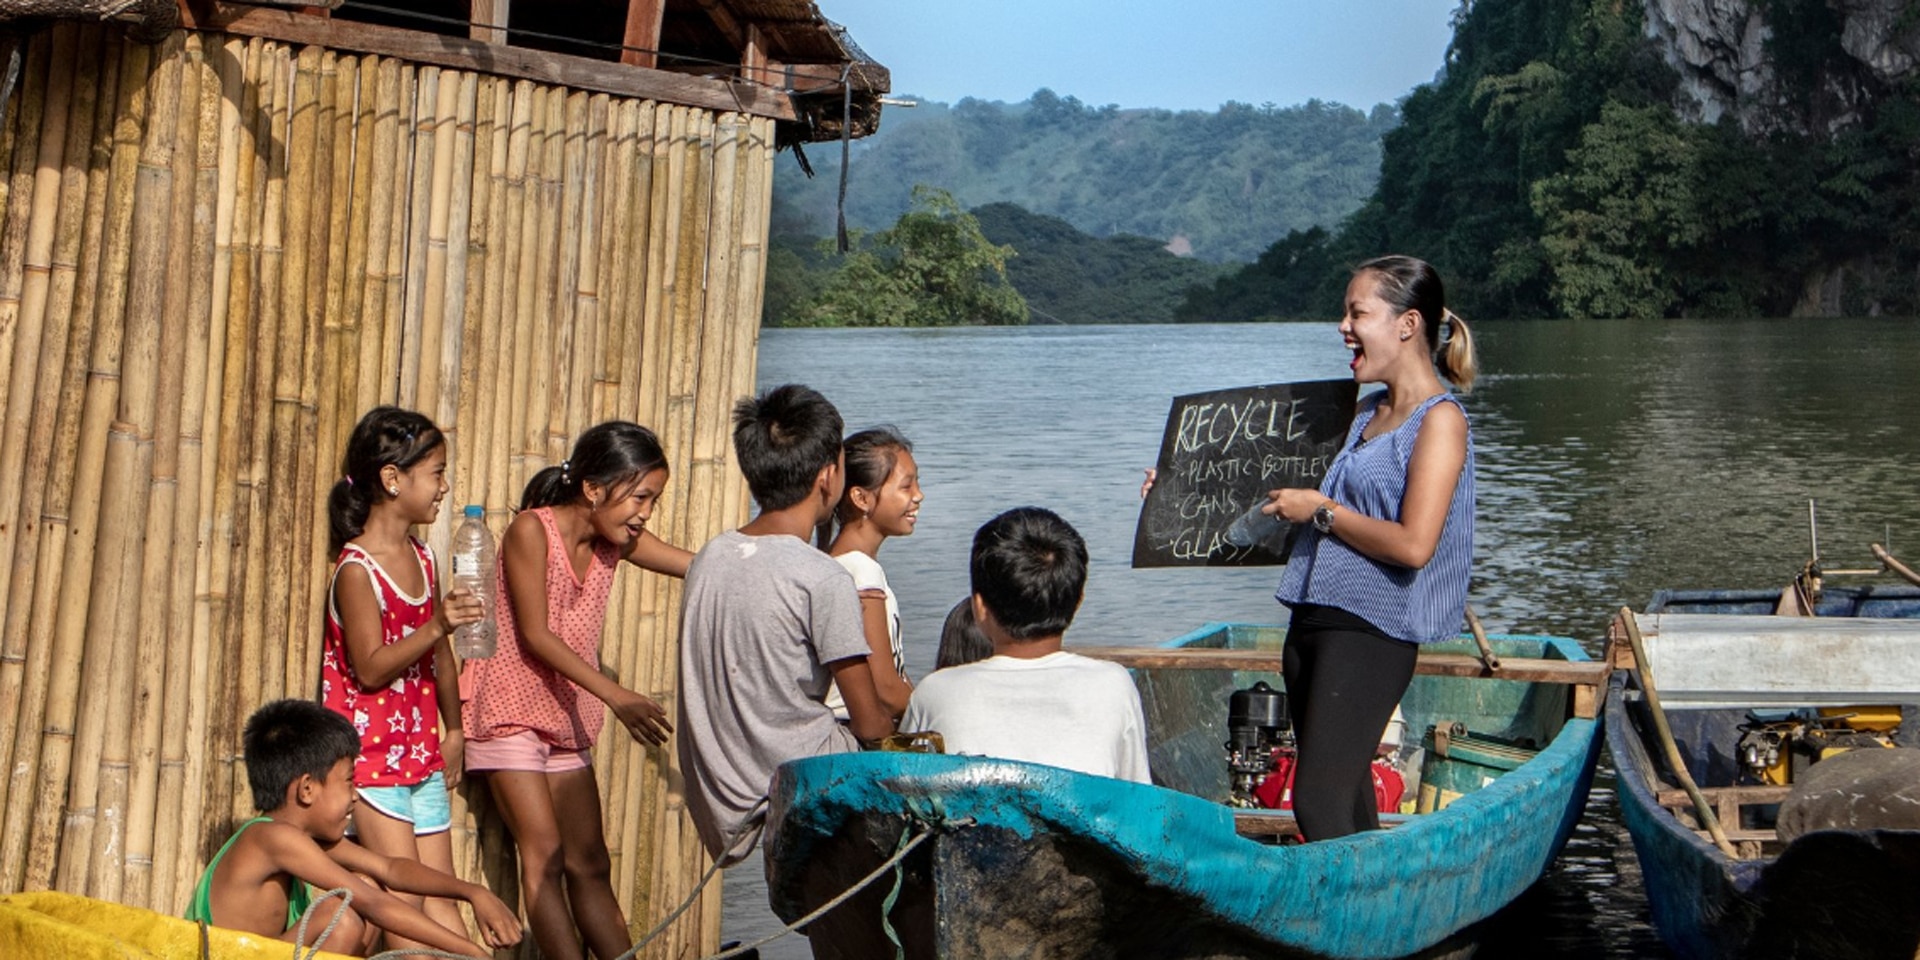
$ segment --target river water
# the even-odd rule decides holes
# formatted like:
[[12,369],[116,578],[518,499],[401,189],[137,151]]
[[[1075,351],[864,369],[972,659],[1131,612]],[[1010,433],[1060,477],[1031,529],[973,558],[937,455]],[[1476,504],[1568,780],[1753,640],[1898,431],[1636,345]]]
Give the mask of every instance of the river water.
[[[1622,604],[1641,606],[1656,588],[1776,586],[1788,580],[1809,555],[1808,499],[1818,500],[1818,546],[1827,567],[1869,567],[1869,542],[1889,542],[1894,554],[1920,558],[1920,434],[1914,419],[1920,326],[1909,320],[1514,322],[1476,325],[1484,375],[1466,402],[1477,448],[1478,510],[1472,601],[1490,631],[1574,636],[1596,653],[1608,616]],[[974,529],[1004,508],[1030,504],[1050,507],[1084,534],[1093,560],[1085,600],[1067,643],[1154,644],[1212,620],[1275,622],[1286,612],[1271,599],[1278,569],[1130,569],[1141,472],[1156,456],[1171,396],[1227,387],[1347,376],[1347,354],[1332,324],[1053,327],[928,330],[766,330],[761,339],[759,384],[808,383],[836,401],[850,429],[892,423],[914,442],[926,500],[915,535],[888,541],[879,555],[899,598],[910,675],[930,671],[944,612],[967,592],[966,556]],[[1617,818],[1605,758],[1585,818],[1549,876],[1489,925],[1480,957],[1666,957],[1649,921],[1632,849]],[[753,939],[765,929],[762,881],[742,869],[727,872],[727,936]],[[809,956],[803,939],[792,936],[762,951],[767,958]]]

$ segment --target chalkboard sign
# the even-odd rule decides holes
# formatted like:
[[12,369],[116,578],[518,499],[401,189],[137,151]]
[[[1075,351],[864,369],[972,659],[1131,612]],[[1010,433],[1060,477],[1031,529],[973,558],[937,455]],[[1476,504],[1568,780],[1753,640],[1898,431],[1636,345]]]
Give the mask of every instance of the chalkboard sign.
[[1272,489],[1287,487],[1316,488],[1349,431],[1357,399],[1357,384],[1347,379],[1235,388],[1174,398],[1157,463],[1157,481],[1143,504],[1136,532],[1133,560],[1134,567],[1257,565],[1284,564],[1286,548],[1276,536],[1250,546],[1236,546],[1226,541],[1229,527]]

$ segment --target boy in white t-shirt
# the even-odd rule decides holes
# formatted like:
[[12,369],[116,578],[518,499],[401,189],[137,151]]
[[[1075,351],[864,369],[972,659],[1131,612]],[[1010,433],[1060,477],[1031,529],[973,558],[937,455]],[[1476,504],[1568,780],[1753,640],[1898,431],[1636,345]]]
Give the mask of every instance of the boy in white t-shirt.
[[972,601],[977,624],[992,642],[994,655],[984,660],[935,671],[914,690],[900,729],[941,732],[948,752],[1040,763],[1110,777],[1150,783],[1141,702],[1128,672],[1120,665],[1079,656],[1062,650],[1063,635],[1082,599],[1088,560],[1084,539],[1058,515],[1035,506],[1006,511],[983,525],[974,538],[971,561]]

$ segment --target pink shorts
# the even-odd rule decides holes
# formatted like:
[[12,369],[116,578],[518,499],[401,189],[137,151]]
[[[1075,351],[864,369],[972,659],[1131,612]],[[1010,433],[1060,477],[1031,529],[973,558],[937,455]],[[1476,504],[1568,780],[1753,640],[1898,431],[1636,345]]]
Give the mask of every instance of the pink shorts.
[[557,774],[585,768],[591,765],[591,755],[588,749],[573,750],[550,745],[533,732],[522,732],[484,740],[467,740],[464,767],[474,772],[503,770]]

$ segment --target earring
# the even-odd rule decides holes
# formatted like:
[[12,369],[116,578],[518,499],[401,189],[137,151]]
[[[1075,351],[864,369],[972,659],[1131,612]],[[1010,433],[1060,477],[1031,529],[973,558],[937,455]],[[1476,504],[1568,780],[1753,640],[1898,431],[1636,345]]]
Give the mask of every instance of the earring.
[[390,487],[386,489],[390,496],[397,496],[398,492],[397,487]]

